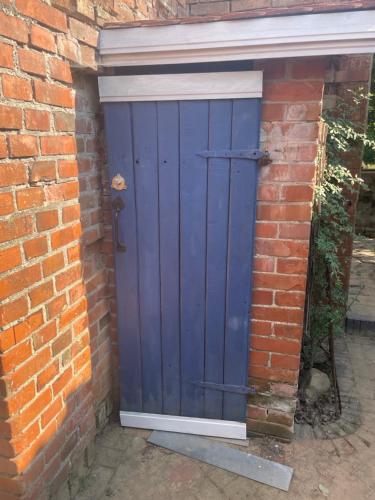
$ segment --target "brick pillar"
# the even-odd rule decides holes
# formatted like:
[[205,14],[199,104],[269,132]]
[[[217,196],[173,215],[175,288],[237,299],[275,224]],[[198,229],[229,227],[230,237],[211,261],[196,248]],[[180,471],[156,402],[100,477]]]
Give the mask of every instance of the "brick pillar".
[[303,327],[308,251],[316,168],[315,164],[325,71],[327,62],[325,57],[300,59],[257,61],[254,68],[264,70],[264,88],[262,118],[262,148],[269,151],[273,160],[271,165],[260,167],[260,181],[258,191],[258,202],[252,318],[250,343],[251,351],[249,366],[250,384],[256,388],[257,394],[249,398],[248,417],[247,424],[250,431],[269,434],[288,439],[292,437]]

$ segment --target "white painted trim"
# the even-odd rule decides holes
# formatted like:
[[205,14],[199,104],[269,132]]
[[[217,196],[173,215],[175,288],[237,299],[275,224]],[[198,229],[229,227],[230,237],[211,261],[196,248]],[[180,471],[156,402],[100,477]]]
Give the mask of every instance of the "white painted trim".
[[105,66],[166,64],[234,60],[257,59],[336,54],[375,53],[375,10],[357,11],[262,18],[175,25],[106,29],[101,31],[99,49],[101,65]]
[[122,426],[154,430],[158,430],[216,437],[239,439],[243,440],[247,438],[246,433],[246,424],[240,422],[200,418],[156,414],[120,411],[120,421]]
[[262,71],[242,71],[240,72],[200,73],[151,75],[109,76],[99,77],[99,93],[101,102],[138,101],[190,100],[205,99],[246,98],[262,97]]

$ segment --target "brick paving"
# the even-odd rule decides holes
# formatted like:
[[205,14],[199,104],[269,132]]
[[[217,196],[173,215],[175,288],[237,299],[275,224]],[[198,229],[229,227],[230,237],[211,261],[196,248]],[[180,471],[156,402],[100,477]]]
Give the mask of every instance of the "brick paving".
[[164,500],[177,498],[182,500],[239,499],[265,500],[272,499],[312,500],[322,498],[346,500],[369,500],[374,498],[375,484],[375,432],[373,426],[375,418],[375,339],[357,336],[347,336],[345,340],[354,380],[352,387],[353,394],[361,403],[361,424],[353,434],[328,440],[310,439],[299,440],[286,444],[265,438],[251,438],[249,447],[242,449],[294,467],[295,474],[288,494],[233,474],[147,444],[148,431],[121,428],[117,423],[110,424],[97,440],[96,457],[90,476],[81,479],[81,490],[75,500],[102,500],[106,498],[117,500],[140,499]]
[[352,320],[360,320],[370,322],[375,322],[375,238],[364,238],[354,241],[351,269],[349,291],[349,306],[348,317]]

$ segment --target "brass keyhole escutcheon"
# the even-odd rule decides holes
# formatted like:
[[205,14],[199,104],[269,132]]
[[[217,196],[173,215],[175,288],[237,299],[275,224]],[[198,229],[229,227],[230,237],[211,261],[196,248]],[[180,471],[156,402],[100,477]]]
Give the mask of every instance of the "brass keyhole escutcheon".
[[121,174],[118,173],[112,178],[111,187],[117,191],[126,190],[128,187],[124,178]]

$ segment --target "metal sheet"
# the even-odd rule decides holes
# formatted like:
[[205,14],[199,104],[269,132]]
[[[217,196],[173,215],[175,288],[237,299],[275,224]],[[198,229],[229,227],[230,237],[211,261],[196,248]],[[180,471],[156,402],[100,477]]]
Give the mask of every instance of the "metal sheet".
[[228,471],[288,492],[293,473],[293,469],[287,466],[223,445],[201,437],[169,432],[155,431],[149,437],[148,442],[215,466]]

